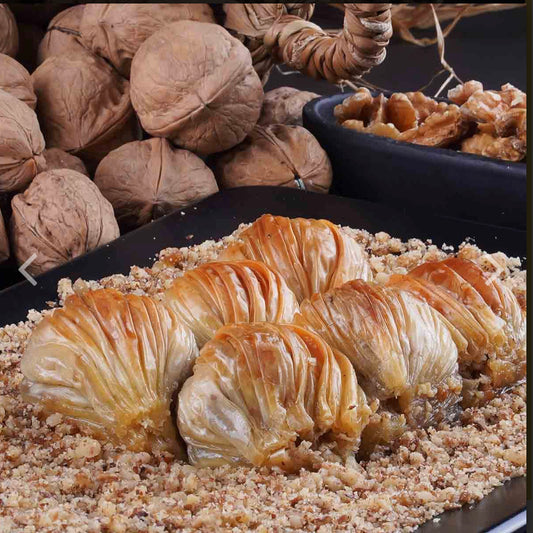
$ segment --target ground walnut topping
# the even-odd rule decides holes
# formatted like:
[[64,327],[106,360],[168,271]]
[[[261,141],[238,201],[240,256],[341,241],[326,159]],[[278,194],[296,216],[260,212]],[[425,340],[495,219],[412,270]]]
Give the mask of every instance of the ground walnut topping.
[[[229,467],[199,469],[177,461],[169,454],[133,453],[87,436],[59,414],[44,414],[39,407],[26,404],[20,399],[19,388],[22,378],[18,365],[31,331],[46,312],[30,311],[26,322],[0,328],[0,531],[77,531],[138,532],[247,530],[266,531],[409,531],[446,510],[478,501],[508,479],[526,474],[526,385],[519,385],[482,407],[465,410],[460,425],[406,432],[390,449],[378,449],[367,461],[358,463],[351,457],[343,464],[326,448],[312,452],[305,443],[300,445],[301,454],[315,454],[314,468],[289,475],[257,468]],[[118,275],[87,283],[91,287],[112,287],[124,292],[157,295],[186,270],[214,258],[226,244],[237,238],[244,226],[220,242],[209,241],[189,248],[163,250],[152,268],[133,267],[128,276]],[[424,261],[444,259],[453,249],[414,239],[404,242],[383,233],[373,235],[365,231],[342,228],[364,246],[371,255],[371,266],[376,276],[404,272]],[[520,261],[501,254],[486,254],[467,241],[457,250],[460,256],[474,260],[486,270],[498,274],[525,303],[525,271],[520,270]],[[62,280],[58,286],[59,304],[74,290],[72,280]]]

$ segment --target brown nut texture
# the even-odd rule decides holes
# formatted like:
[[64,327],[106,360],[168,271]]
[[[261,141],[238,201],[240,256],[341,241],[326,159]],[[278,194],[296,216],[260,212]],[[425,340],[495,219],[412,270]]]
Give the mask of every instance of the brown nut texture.
[[215,19],[211,9],[208,4],[171,4],[157,3],[103,4],[86,4],[80,24],[80,38],[84,45],[95,53],[105,58],[125,77],[129,77],[132,59],[142,43],[154,33],[167,24],[182,20],[191,20],[214,23]]
[[0,88],[27,104],[31,109],[35,109],[36,105],[36,97],[33,88],[33,84],[29,73],[20,63],[8,55],[0,53]]
[[515,136],[505,137],[496,137],[488,133],[478,133],[464,140],[461,145],[461,151],[468,153],[510,161],[521,161],[526,155],[526,142],[521,140]]
[[189,151],[177,149],[165,139],[153,138],[147,140],[128,143],[109,153],[100,163],[95,173],[95,182],[103,194],[113,205],[117,219],[121,227],[129,229],[145,224],[176,209],[192,204],[218,191],[218,187],[212,172],[199,157]]
[[302,91],[292,87],[280,87],[266,92],[258,124],[265,126],[275,124],[302,125],[302,110],[305,104],[315,98],[321,96],[317,93],[306,91]]
[[469,130],[469,125],[462,115],[460,109],[454,105],[449,105],[446,111],[433,113],[419,126],[405,131],[399,136],[399,140],[410,142],[414,144],[429,146],[444,147],[449,146],[461,140]]
[[24,189],[39,172],[45,169],[45,161],[42,155],[45,144],[35,112],[14,96],[0,89],[0,193],[8,193],[17,192]]
[[117,74],[115,70],[104,60],[87,51],[79,50],[70,54],[50,57],[36,69],[32,76],[38,100],[37,113],[46,141],[47,147],[55,147],[78,155],[90,169],[112,150],[129,141],[138,139],[140,134],[129,96],[129,82]]
[[265,127],[257,125],[249,136],[239,145],[218,157],[215,164],[215,174],[220,185],[225,188],[230,188],[243,186],[274,185],[305,189],[316,192],[327,193],[332,182],[332,168],[329,158],[314,136],[302,126],[291,126],[278,124]]
[[18,50],[19,40],[18,30],[15,18],[12,13],[7,4],[0,4],[0,53],[3,53],[12,57],[16,56]]
[[29,188],[22,194],[16,195],[12,201],[11,237],[14,254],[18,262],[22,263],[35,253],[37,258],[26,269],[30,274],[37,275],[107,243],[119,237],[119,229],[110,203],[105,199],[96,186],[89,178],[73,170],[62,169],[43,172],[36,177]]
[[39,405],[46,413],[60,413],[66,421],[74,422],[79,428],[97,438],[109,440],[132,451],[169,451],[184,459],[185,454],[178,440],[170,409],[173,396],[191,373],[198,351],[192,332],[181,323],[176,315],[165,305],[145,295],[123,294],[114,289],[89,290],[85,287],[74,286],[75,293],[66,299],[64,307],[55,309],[41,321],[32,333],[21,362],[21,370],[24,376],[20,391],[25,400]]
[[43,154],[46,160],[46,170],[67,169],[74,170],[89,177],[90,176],[82,160],[81,159],[58,148],[44,149]]
[[65,54],[69,54],[78,50],[83,50],[83,46],[79,40],[79,29],[80,21],[84,11],[85,5],[79,4],[64,10],[57,14],[48,24],[47,31],[39,46],[38,55],[38,63],[40,64],[49,57]]
[[246,47],[219,25],[190,21],[180,21],[168,25],[155,33],[142,44],[132,62],[131,75],[131,97],[133,105],[145,130],[153,136],[168,138],[171,142],[199,154],[206,155],[229,149],[241,142],[254,127],[259,117],[263,98],[263,90],[259,78],[253,68],[250,54]]

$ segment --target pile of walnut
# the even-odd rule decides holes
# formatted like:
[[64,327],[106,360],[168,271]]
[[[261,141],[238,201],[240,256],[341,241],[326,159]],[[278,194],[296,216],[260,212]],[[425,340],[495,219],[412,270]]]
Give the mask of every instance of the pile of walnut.
[[420,92],[394,93],[388,98],[381,93],[374,97],[367,88],[360,88],[335,108],[334,113],[339,123],[346,128],[425,146],[455,148],[465,152],[510,161],[520,161],[525,158],[527,147],[527,125],[526,94],[510,84],[503,85],[500,91],[484,90],[481,82],[469,81],[450,90],[447,96],[452,103],[434,100]]
[[[136,228],[172,211],[194,204],[222,188],[249,185],[282,185],[327,193],[332,179],[330,160],[315,138],[301,125],[302,105],[319,95],[286,87],[264,93],[263,83],[268,77],[253,60],[239,33],[220,24],[209,4],[83,4],[64,9],[39,7],[29,10],[0,3],[0,263],[13,255],[20,265],[36,252],[38,258],[27,268],[34,276],[117,238],[121,232]],[[236,23],[235,12],[228,20]]]

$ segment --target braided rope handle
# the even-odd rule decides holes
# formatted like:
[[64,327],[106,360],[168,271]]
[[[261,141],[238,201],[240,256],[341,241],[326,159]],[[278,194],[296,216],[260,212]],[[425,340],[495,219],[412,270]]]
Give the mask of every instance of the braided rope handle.
[[[384,60],[386,55],[386,47],[392,34],[391,4],[349,4],[344,4],[345,12],[343,29],[337,33],[327,32],[308,20],[313,10],[305,12],[305,18],[290,13],[301,10],[302,4],[284,4],[290,7],[280,8],[283,4],[247,4],[247,11],[254,14],[252,25],[250,17],[239,18],[229,3],[224,6],[228,18],[226,27],[239,35],[246,44],[251,44],[252,57],[261,57],[263,70],[267,55],[269,67],[274,62],[283,63],[293,69],[315,78],[323,78],[334,83],[359,77]],[[253,24],[253,32],[249,29]],[[281,9],[283,14],[279,15]]]

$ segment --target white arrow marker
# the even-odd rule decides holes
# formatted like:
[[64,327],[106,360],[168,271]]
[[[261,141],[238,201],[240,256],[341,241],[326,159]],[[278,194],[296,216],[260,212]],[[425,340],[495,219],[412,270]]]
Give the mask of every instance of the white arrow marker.
[[37,255],[36,253],[33,253],[18,269],[21,274],[34,286],[38,285],[37,284],[36,280],[27,272],[26,273],[26,268],[36,259]]

